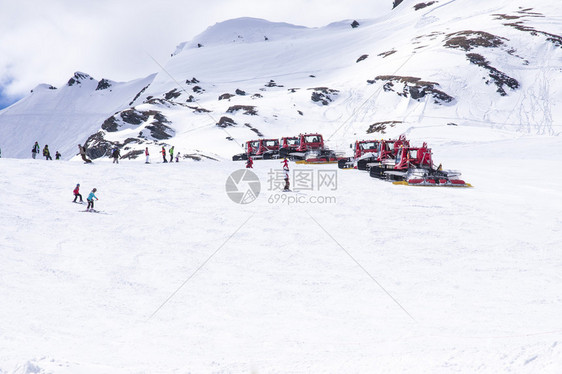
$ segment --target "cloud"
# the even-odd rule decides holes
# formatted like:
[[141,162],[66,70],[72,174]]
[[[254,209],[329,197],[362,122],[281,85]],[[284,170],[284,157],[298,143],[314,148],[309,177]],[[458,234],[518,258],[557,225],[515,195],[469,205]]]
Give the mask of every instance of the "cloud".
[[64,0],[37,1],[33,0],[4,0],[0,14],[0,99],[11,101],[26,94],[38,84],[45,83],[61,86],[77,71],[84,71],[97,79],[106,78],[119,81],[125,81],[146,76],[159,70],[149,55],[164,64],[179,43],[189,40],[215,23],[238,17],[253,17],[314,27],[345,19],[375,18],[391,9],[392,0],[354,0],[327,3],[322,0],[217,0],[199,1],[163,0],[156,2],[141,2],[134,0],[108,0],[86,1]]

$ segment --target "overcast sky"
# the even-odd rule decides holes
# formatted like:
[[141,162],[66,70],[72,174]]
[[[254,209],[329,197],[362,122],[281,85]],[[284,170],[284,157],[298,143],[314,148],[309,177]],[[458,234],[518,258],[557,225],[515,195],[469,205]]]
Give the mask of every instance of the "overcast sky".
[[155,0],[151,1],[133,0],[0,0],[0,109],[26,94],[38,84],[48,83],[58,87],[66,83],[76,70],[85,72],[97,79],[106,78],[117,81],[126,81],[146,76],[159,70],[149,55],[164,64],[179,43],[190,40],[210,26],[225,20],[240,17],[255,17],[277,22],[285,22],[316,28],[339,20],[375,18],[389,11],[392,7],[392,0],[347,0],[343,1],[309,0],[185,0]]

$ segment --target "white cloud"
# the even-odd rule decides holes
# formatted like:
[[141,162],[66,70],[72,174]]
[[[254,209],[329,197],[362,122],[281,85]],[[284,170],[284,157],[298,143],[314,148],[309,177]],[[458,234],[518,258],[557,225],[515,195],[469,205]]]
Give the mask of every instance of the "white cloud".
[[196,1],[164,0],[152,2],[102,0],[92,1],[60,0],[2,0],[2,10],[0,14],[0,93],[4,91],[4,96],[18,97],[25,94],[39,83],[48,83],[58,86],[63,85],[75,71],[83,71],[98,79],[105,78],[120,81],[125,81],[148,75],[158,70],[149,54],[164,64],[179,43],[189,40],[215,23],[238,17],[253,17],[314,27],[345,19],[357,19],[374,18],[391,9],[392,0],[352,0],[328,3],[322,0],[220,0]]

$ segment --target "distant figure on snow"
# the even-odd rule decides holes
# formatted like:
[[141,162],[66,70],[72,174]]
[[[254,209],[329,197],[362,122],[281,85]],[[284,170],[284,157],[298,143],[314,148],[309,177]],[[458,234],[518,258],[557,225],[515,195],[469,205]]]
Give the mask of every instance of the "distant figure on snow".
[[178,152],[175,159],[176,163],[179,162],[180,152]]
[[246,168],[253,168],[253,160],[251,156],[249,156],[246,164]]
[[283,161],[282,160],[283,165],[283,169],[287,168],[288,171],[289,167],[288,162],[288,159],[285,157]]
[[145,162],[147,165],[149,162],[149,154],[148,147],[146,147],[145,150],[146,161]]
[[56,160],[60,160],[61,156],[62,155],[58,152],[60,151],[56,151],[55,158]]
[[164,146],[162,146],[162,150],[161,151],[163,159],[163,163],[167,163],[166,155],[166,151]]
[[32,158],[35,159],[36,159],[36,155],[40,152],[40,147],[37,141],[36,141],[32,149]]
[[172,146],[169,151],[170,159],[171,164],[173,162],[174,146]]
[[45,145],[44,149],[43,150],[43,156],[44,156],[46,160],[52,160],[48,146],[49,145]]
[[119,163],[120,151],[118,147],[115,147],[112,152],[113,162],[114,163]]
[[80,154],[82,159],[83,159],[85,163],[91,163],[93,162],[86,157],[86,152],[85,147],[80,144],[78,144],[79,150],[79,154]]
[[93,189],[90,193],[87,199],[88,202],[87,211],[93,211],[94,209],[94,199],[97,200],[99,199],[95,196],[95,194],[97,191],[96,187],[95,189],[94,187]]
[[289,191],[290,191],[289,173],[289,168],[287,167],[283,167],[284,175],[285,186],[284,187],[284,192]]
[[80,203],[84,202],[83,201],[82,196],[79,192],[80,184],[77,184],[74,190],[73,189],[74,197],[73,203],[77,203],[77,199],[79,196],[80,200]]

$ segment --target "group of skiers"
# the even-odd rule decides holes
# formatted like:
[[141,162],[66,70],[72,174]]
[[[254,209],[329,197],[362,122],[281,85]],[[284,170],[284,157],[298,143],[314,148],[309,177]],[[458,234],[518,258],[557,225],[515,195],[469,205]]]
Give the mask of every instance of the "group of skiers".
[[[91,192],[89,194],[87,198],[88,205],[86,211],[90,212],[94,211],[94,200],[98,200],[98,199],[95,194],[98,190],[94,187]],[[74,199],[73,202],[76,203],[83,203],[83,199],[81,194],[80,193],[79,188],[80,190],[80,184],[77,184],[74,190],[73,191],[74,195]],[[80,201],[78,202],[77,200],[79,197]]]
[[[32,148],[32,159],[36,159],[37,154],[41,153],[40,152],[40,147],[37,141],[36,141]],[[48,145],[45,145],[43,149],[42,153],[45,158],[45,160],[52,160],[52,159]],[[56,160],[60,160],[62,155],[57,151],[56,150],[55,157]]]
[[[164,146],[163,145],[160,152],[162,155],[163,159],[163,163],[168,163],[167,159],[166,158],[166,154],[167,154],[166,150]],[[174,146],[173,146],[168,150],[170,161],[168,162],[174,162]],[[175,157],[175,162],[179,162],[180,153],[178,152]],[[147,160],[148,162],[148,147],[145,152],[146,152]]]

